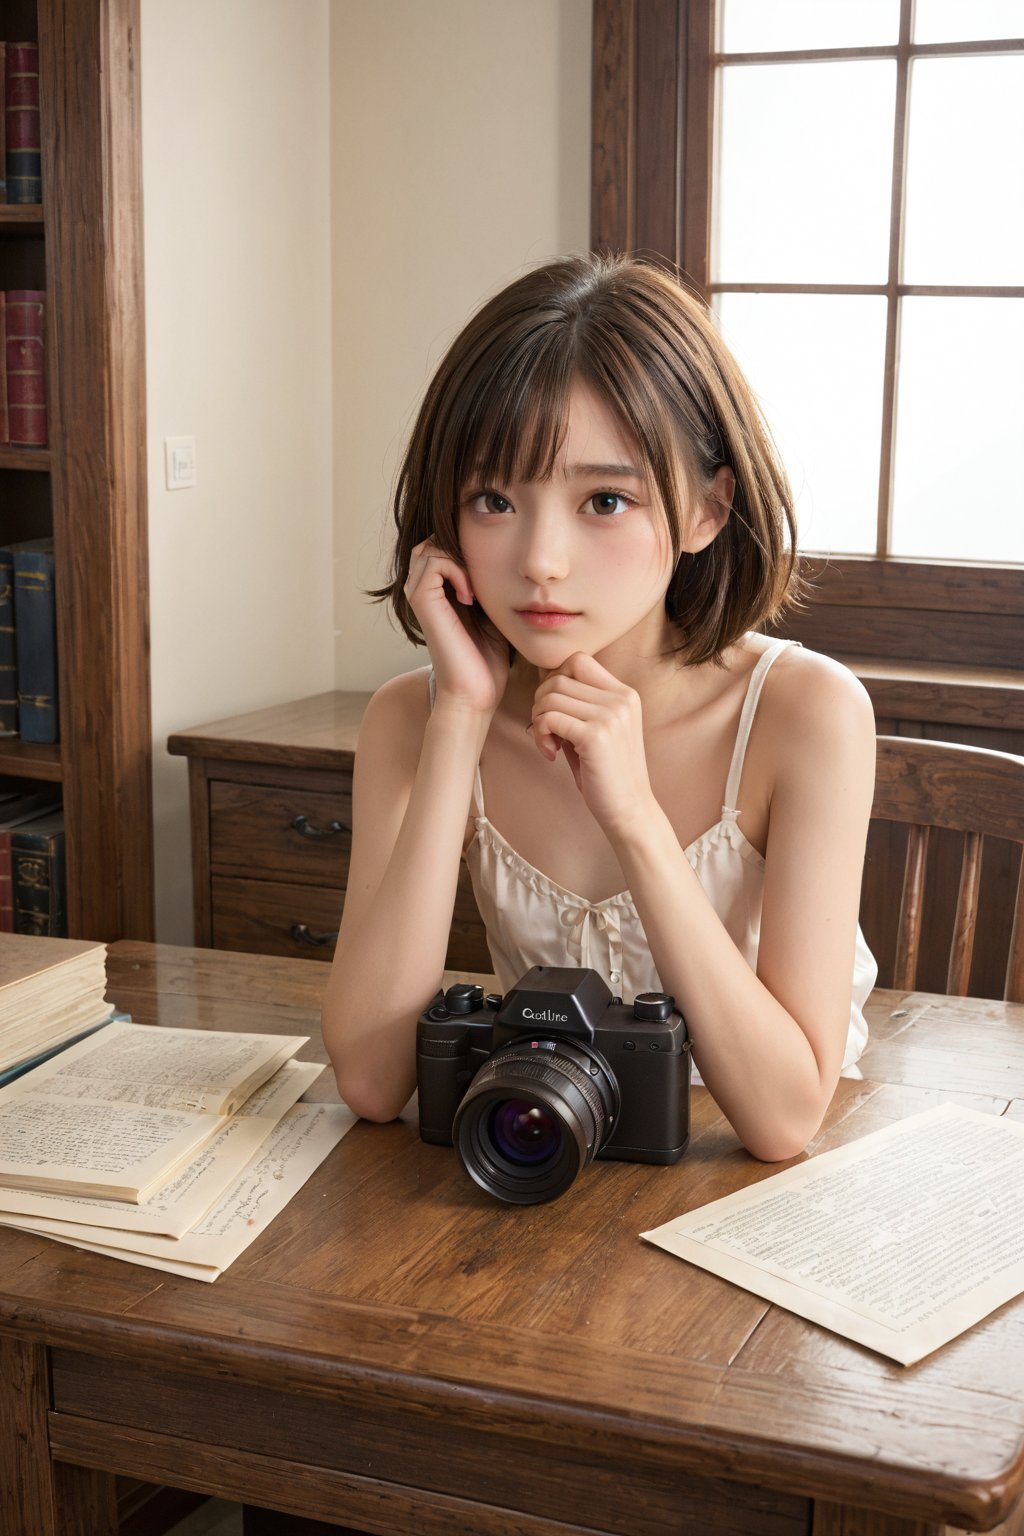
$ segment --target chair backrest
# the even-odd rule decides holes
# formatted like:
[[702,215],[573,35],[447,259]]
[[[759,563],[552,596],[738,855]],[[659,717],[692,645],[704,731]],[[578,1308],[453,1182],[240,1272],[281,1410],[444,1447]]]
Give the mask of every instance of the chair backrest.
[[[976,929],[983,838],[989,836],[1024,845],[1024,758],[995,751],[921,739],[880,736],[877,740],[876,784],[872,818],[909,825],[897,941],[893,986],[911,991],[915,985],[921,934],[926,860],[930,828],[945,828],[965,834],[955,921],[948,966],[946,991],[951,995],[966,996]],[[1016,894],[1003,997],[1024,1002],[1024,856]]]

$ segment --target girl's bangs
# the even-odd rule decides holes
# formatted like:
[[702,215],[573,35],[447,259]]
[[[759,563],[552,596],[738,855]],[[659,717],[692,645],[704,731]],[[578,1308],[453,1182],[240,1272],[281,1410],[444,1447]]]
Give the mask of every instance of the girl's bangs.
[[572,371],[551,347],[541,354],[529,368],[513,355],[496,368],[482,368],[466,383],[456,460],[461,489],[470,481],[490,481],[506,485],[519,481],[549,480],[565,436]]

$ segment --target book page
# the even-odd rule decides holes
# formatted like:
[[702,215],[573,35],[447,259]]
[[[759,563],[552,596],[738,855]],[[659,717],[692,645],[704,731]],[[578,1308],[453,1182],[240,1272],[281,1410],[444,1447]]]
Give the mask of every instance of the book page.
[[0,1186],[66,1192],[134,1202],[143,1200],[162,1185],[221,1128],[238,1101],[267,1079],[308,1037],[207,1032],[139,1025],[117,1020],[0,1089]]
[[54,1218],[86,1226],[108,1227],[178,1237],[195,1225],[229,1184],[239,1176],[281,1117],[320,1076],[323,1069],[319,1064],[289,1061],[242,1105],[237,1114],[169,1181],[138,1205],[75,1194],[48,1193],[0,1188],[0,1225],[6,1216],[23,1215]]
[[52,1237],[77,1246],[204,1280],[215,1280],[272,1222],[356,1121],[356,1116],[344,1105],[299,1103],[286,1113],[274,1128],[264,1148],[196,1226],[179,1239],[146,1236],[37,1218],[0,1216],[1,1223]]
[[754,1293],[907,1365],[921,1358],[1024,1291],[1024,1123],[946,1103],[805,1162],[640,1235],[647,1240]]
[[72,1100],[173,1110],[194,1114],[226,1115],[308,1041],[308,1037],[204,1031],[114,1022],[0,1091],[0,1105],[15,1096]]

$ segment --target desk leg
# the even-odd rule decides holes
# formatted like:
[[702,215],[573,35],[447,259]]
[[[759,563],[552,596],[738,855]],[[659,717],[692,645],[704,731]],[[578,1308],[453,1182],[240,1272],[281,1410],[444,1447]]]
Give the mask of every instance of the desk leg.
[[46,1346],[0,1335],[0,1531],[45,1536],[117,1536],[117,1512],[114,1476],[51,1461],[48,1435],[49,1381]]

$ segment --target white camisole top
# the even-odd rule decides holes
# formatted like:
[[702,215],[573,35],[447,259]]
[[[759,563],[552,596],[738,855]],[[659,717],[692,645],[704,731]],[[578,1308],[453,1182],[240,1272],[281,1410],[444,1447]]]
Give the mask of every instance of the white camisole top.
[[[534,965],[589,967],[598,971],[612,991],[629,1003],[639,992],[664,990],[650,954],[641,922],[628,890],[593,903],[554,882],[517,853],[487,818],[479,766],[474,789],[475,834],[465,853],[477,905],[486,928],[488,946],[500,991],[506,992]],[[762,686],[774,661],[791,642],[777,639],[769,644],[753,668],[741,713],[720,820],[686,848],[684,853],[723,925],[752,968],[756,968],[766,861],[740,830],[738,799],[747,744]],[[862,1007],[877,977],[877,966],[858,925],[852,991],[851,1019],[841,1075],[860,1077],[855,1064],[865,1047],[868,1031]]]

